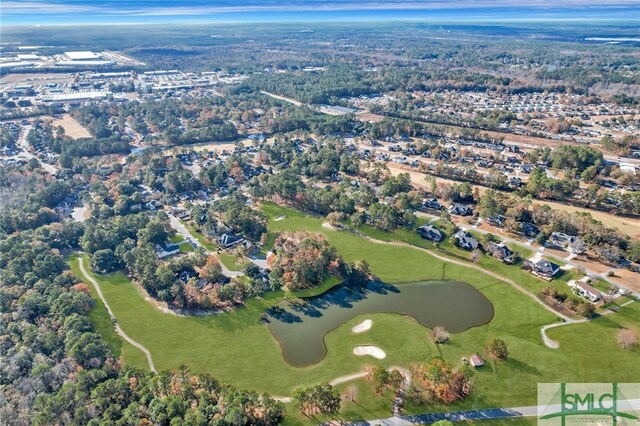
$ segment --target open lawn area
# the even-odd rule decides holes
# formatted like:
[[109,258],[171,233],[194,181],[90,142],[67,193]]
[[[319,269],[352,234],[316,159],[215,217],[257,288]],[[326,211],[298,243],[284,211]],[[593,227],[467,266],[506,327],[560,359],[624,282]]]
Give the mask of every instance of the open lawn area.
[[66,135],[74,139],[84,138],[88,138],[92,136],[90,132],[84,127],[74,118],[68,114],[64,114],[61,119],[54,119],[51,123],[54,128],[61,126],[63,127]]
[[[412,319],[396,314],[372,314],[365,317],[372,319],[374,326],[365,333],[353,334],[350,328],[364,320],[361,315],[325,335],[328,354],[319,364],[303,368],[294,368],[284,361],[277,343],[261,320],[262,313],[285,295],[281,292],[268,293],[263,299],[255,299],[233,312],[210,316],[182,317],[164,313],[143,299],[136,286],[120,273],[97,277],[121,327],[134,339],[150,349],[157,369],[176,369],[184,363],[194,372],[207,372],[221,380],[241,387],[283,396],[290,395],[295,387],[316,384],[359,371],[365,366],[408,366],[441,356],[456,366],[461,364],[461,358],[482,351],[488,338],[498,337],[506,340],[511,356],[507,362],[488,361],[486,366],[476,371],[474,389],[470,397],[460,403],[449,406],[434,404],[424,407],[407,407],[415,412],[462,410],[478,408],[535,405],[537,382],[600,382],[621,381],[640,376],[639,352],[624,350],[617,345],[615,335],[618,328],[625,324],[640,328],[640,311],[637,303],[623,308],[619,312],[585,323],[550,329],[550,337],[560,342],[560,349],[554,350],[543,345],[539,327],[556,321],[557,317],[509,284],[475,270],[441,261],[416,248],[378,244],[347,231],[336,231],[322,227],[323,218],[307,216],[297,211],[268,203],[262,207],[269,218],[269,231],[304,231],[322,233],[348,262],[366,258],[373,272],[384,281],[398,284],[422,280],[459,280],[473,285],[494,304],[495,315],[491,323],[452,335],[450,343],[440,346],[432,344],[428,330]],[[363,381],[356,381],[365,404],[344,407],[350,418],[372,418],[385,408],[382,404],[370,404]],[[524,287],[542,288],[545,284],[515,267],[487,263],[486,267],[507,276],[508,269],[513,280],[521,280]],[[359,358],[352,354],[352,347],[359,344],[377,345],[387,352],[387,359]],[[126,345],[122,347],[122,360],[141,368],[146,368],[144,356],[133,348]],[[102,323],[98,330],[108,336],[110,328]],[[78,277],[77,258],[69,261]],[[524,424],[520,423],[486,423],[491,424]],[[283,214],[286,218],[276,221]]]
[[[566,285],[569,280],[576,278],[576,271],[563,271],[556,279],[549,282],[543,280],[520,268],[523,260],[531,257],[534,253],[530,249],[516,244],[507,244],[512,251],[520,253],[521,260],[512,265],[508,265],[486,254],[482,254],[477,264],[487,270],[501,275],[516,282],[522,287],[539,297],[542,290],[546,287],[552,287],[562,293],[570,293],[570,288]],[[374,239],[385,241],[401,241],[419,247],[436,250],[434,243],[419,236],[414,230],[400,229],[390,232],[383,231],[364,225],[357,230]],[[438,244],[437,252],[459,260],[469,261],[471,253],[454,245],[449,239],[447,238]],[[482,239],[482,233],[470,231],[478,240]],[[436,220],[433,224],[442,229],[441,225]]]

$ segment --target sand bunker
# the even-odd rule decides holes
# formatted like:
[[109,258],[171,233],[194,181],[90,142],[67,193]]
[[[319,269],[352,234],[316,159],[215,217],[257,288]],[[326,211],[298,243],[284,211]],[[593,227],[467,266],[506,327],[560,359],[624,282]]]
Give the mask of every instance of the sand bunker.
[[281,221],[285,219],[286,217],[286,215],[282,215],[277,217],[273,220],[277,221]]
[[366,331],[370,329],[372,325],[372,320],[368,319],[365,319],[364,321],[352,327],[352,332],[357,333],[361,333]]
[[369,345],[367,346],[357,346],[353,348],[353,353],[358,356],[369,355],[377,359],[382,359],[386,358],[386,353],[380,348],[376,346]]

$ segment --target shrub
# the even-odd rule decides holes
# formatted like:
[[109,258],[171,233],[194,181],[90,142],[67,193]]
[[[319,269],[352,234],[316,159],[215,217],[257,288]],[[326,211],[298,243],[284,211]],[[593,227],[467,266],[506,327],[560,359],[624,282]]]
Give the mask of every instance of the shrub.
[[509,357],[509,352],[505,341],[501,339],[494,338],[487,342],[487,350],[488,354],[496,359],[501,360],[505,360]]
[[440,326],[436,326],[432,331],[432,336],[436,344],[443,344],[447,342],[449,340],[450,336],[448,332],[446,331],[444,327]]

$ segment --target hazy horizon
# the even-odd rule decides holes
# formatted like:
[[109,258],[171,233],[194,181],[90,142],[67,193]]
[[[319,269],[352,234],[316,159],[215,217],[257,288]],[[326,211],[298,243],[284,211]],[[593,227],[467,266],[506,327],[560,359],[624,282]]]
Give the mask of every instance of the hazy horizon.
[[88,4],[70,0],[58,0],[46,2],[29,1],[25,2],[5,1],[0,6],[2,26],[47,25],[187,23],[194,22],[244,23],[259,22],[286,22],[395,21],[456,22],[525,22],[540,21],[605,22],[640,22],[640,8],[636,2],[621,0],[606,2],[594,0],[569,0],[558,7],[556,2],[545,0],[533,1],[522,7],[514,0],[413,1],[395,0],[381,2],[348,0],[344,1],[290,0],[279,2],[267,0],[219,1],[214,4],[201,0],[187,2],[177,1],[133,1],[124,3],[111,0],[100,0]]

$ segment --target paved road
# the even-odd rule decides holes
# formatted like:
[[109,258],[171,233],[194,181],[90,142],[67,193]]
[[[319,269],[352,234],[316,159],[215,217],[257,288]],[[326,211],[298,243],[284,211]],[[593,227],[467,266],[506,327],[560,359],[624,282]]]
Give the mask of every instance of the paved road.
[[29,144],[27,140],[27,136],[32,128],[32,125],[27,125],[22,128],[21,133],[17,141],[17,145],[21,147],[23,151],[15,156],[15,158],[23,158],[27,160],[34,158],[38,160],[42,168],[53,176],[58,172],[57,168],[50,164],[42,162],[29,151]]
[[[543,412],[548,406],[523,406],[525,407],[497,408],[476,410],[445,413],[435,413],[406,416],[395,416],[383,419],[378,419],[367,421],[350,423],[350,425],[365,426],[383,425],[386,426],[409,426],[419,424],[430,424],[442,420],[448,420],[454,422],[458,422],[472,420],[495,419],[500,419],[518,417],[534,417],[538,415],[538,412]],[[640,399],[627,400],[632,410],[636,410],[640,409]]]
[[85,279],[89,281],[93,285],[109,314],[112,321],[115,321],[115,328],[117,333],[125,340],[143,352],[146,356],[149,368],[152,372],[156,372],[156,370],[150,353],[148,349],[128,336],[122,329],[117,322],[116,318],[101,290],[99,283],[89,274],[85,268],[85,259],[81,256],[79,259],[79,268]]
[[[208,251],[197,239],[193,237],[187,228],[172,214],[168,214],[170,220],[170,224],[184,239],[188,241],[192,241],[196,246],[205,248]],[[220,267],[221,265],[223,275],[231,278],[244,275],[243,271],[235,271],[231,270],[226,267],[220,261]]]

